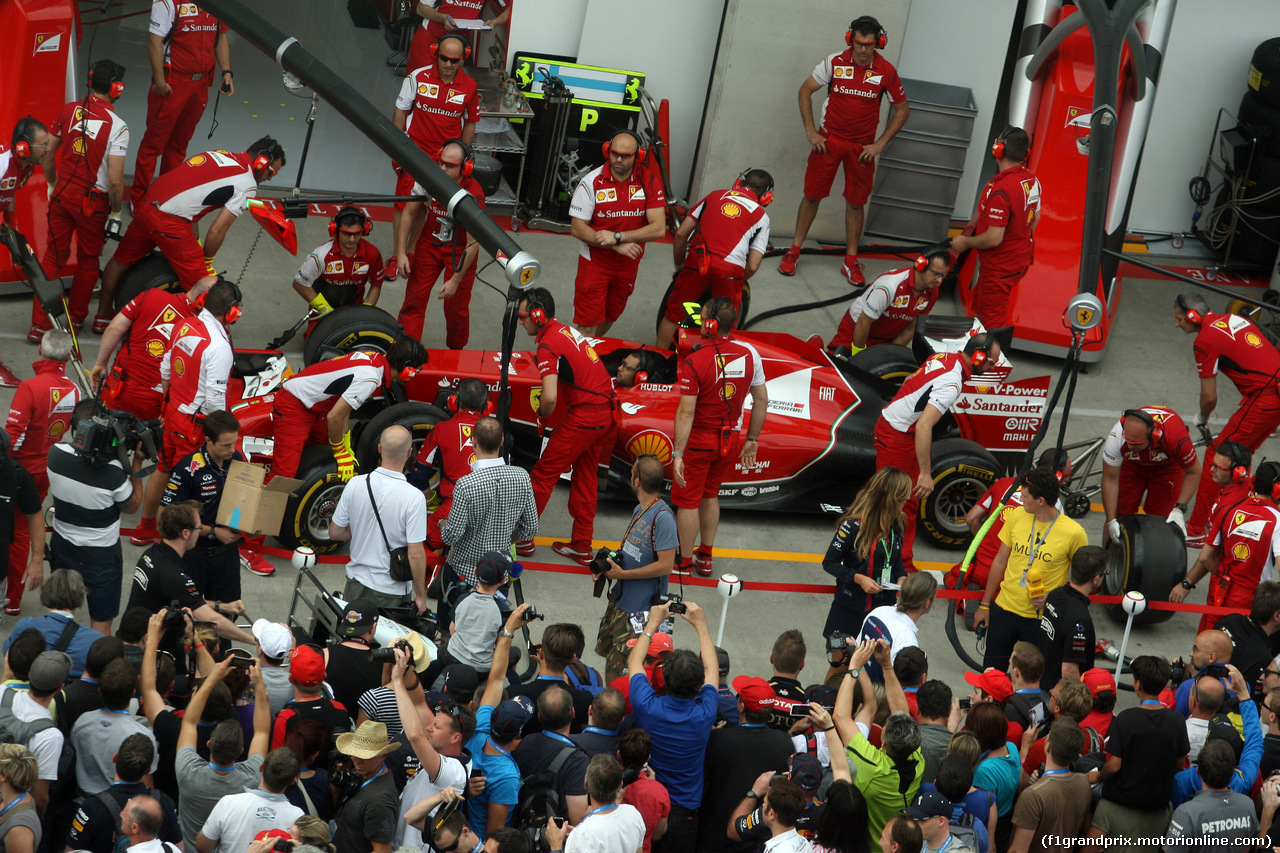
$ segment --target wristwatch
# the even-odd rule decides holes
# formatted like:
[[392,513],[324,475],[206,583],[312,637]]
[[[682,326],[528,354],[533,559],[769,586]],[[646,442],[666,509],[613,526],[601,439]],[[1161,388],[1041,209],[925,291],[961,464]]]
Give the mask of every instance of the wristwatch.
[[1188,503],[1176,503],[1174,508],[1184,513],[1188,510]]
[[754,790],[750,790],[746,793],[745,798],[752,799],[757,801],[761,800],[761,795],[757,794]]
[[617,244],[621,244],[623,241],[623,236],[622,232],[618,231],[614,232],[615,242]]
[[498,632],[498,636],[502,638],[507,638],[509,639],[514,637],[514,634],[506,629],[504,625]]
[[1197,587],[1192,583],[1185,577],[1181,580],[1179,585],[1183,588],[1187,590],[1193,590]]

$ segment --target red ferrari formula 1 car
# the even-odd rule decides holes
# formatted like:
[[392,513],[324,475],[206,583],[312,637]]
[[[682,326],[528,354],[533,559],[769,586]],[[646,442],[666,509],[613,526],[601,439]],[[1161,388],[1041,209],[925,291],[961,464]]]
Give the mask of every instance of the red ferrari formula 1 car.
[[[878,413],[902,380],[928,353],[962,348],[974,322],[966,318],[928,318],[913,348],[885,346],[868,349],[849,362],[834,361],[818,346],[783,333],[742,333],[762,353],[771,410],[754,466],[737,466],[719,494],[726,509],[840,513],[876,468],[872,434]],[[937,426],[933,450],[935,490],[921,508],[921,532],[937,545],[959,548],[970,538],[963,516],[985,489],[1025,451],[1043,418],[1050,382],[1049,376],[1007,383],[1011,365],[1002,357],[996,371],[969,383],[954,410]],[[650,368],[646,382],[618,390],[620,424],[612,449],[601,463],[602,495],[630,501],[629,472],[635,456],[650,452],[670,466],[674,416],[679,397],[676,381],[678,354],[645,347]],[[377,465],[377,436],[392,423],[408,427],[419,439],[449,415],[436,401],[462,378],[478,377],[497,393],[501,362],[500,352],[432,350],[427,366],[395,392],[401,401],[375,400],[362,409],[354,441],[361,466]],[[297,476],[305,481],[292,500],[279,538],[288,546],[306,544],[320,552],[338,547],[327,539],[328,520],[342,488],[327,445],[307,449]],[[322,317],[307,340],[304,354],[308,364],[342,350],[385,348],[399,330],[394,318],[380,309],[354,305]],[[534,407],[540,392],[540,378],[532,353],[516,351],[510,361],[511,416],[515,462],[531,468],[541,447]],[[272,394],[244,398],[235,408],[246,453],[255,461],[270,464]],[[592,344],[611,372],[641,344],[603,337]],[[252,354],[240,353],[248,372]],[[259,387],[271,387],[271,380],[258,380]]]

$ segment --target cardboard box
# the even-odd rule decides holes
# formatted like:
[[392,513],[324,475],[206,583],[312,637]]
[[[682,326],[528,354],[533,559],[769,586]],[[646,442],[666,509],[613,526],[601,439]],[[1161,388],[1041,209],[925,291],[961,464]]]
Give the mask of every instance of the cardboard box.
[[232,460],[219,504],[217,523],[251,535],[277,535],[281,527],[289,497],[305,481],[277,476],[265,485],[266,468],[262,465]]

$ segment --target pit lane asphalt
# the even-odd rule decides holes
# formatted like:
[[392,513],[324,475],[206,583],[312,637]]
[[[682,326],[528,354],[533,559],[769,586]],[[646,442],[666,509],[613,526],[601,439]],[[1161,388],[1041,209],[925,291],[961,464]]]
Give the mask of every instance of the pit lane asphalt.
[[[800,679],[806,684],[820,681],[826,669],[820,632],[829,606],[830,595],[752,591],[752,582],[829,583],[818,562],[789,562],[768,552],[822,554],[832,533],[832,518],[726,511],[720,524],[717,547],[760,552],[752,557],[716,557],[716,573],[735,572],[744,582],[744,592],[730,602],[723,643],[732,659],[731,678],[742,673],[768,676],[771,645],[780,632],[794,627],[803,630],[808,648],[807,665]],[[1168,403],[1189,418],[1196,411],[1198,382],[1191,353],[1191,337],[1173,327],[1172,302],[1181,284],[1130,278],[1127,282],[1106,358],[1080,376],[1066,437],[1068,443],[1104,435],[1124,408],[1150,403]],[[289,285],[303,255],[327,239],[323,217],[298,221],[300,257],[294,258],[264,234],[244,275],[240,270],[259,230],[247,216],[229,232],[216,264],[245,290],[245,315],[231,332],[237,347],[261,347],[300,317],[306,307]],[[803,256],[794,278],[777,273],[777,259],[766,259],[753,283],[753,312],[850,293],[839,274],[841,257]],[[591,598],[588,576],[530,571],[523,580],[524,594],[554,621],[581,623],[588,639],[587,662],[603,668],[592,648],[604,602]],[[672,271],[669,245],[654,245],[646,253],[628,310],[610,334],[651,342],[658,303]],[[561,318],[570,321],[578,243],[568,236],[520,232],[515,239],[542,261],[540,283],[555,294]],[[251,616],[284,621],[297,574],[286,559],[273,559],[279,570],[269,579],[244,572],[242,592]],[[29,378],[38,348],[26,342],[30,297],[0,297],[7,320],[0,324],[0,358],[21,378]],[[930,659],[930,675],[947,681],[958,695],[967,693],[963,665],[944,634],[944,608],[940,602],[920,623],[920,640]],[[1134,630],[1128,654],[1188,655],[1199,615],[1179,613],[1163,624]],[[472,348],[498,348],[504,296],[477,281],[472,303]],[[848,302],[828,308],[771,319],[757,329],[830,338]],[[629,519],[631,505],[601,501],[595,527],[597,541],[617,540]],[[541,538],[566,539],[571,525],[566,508],[567,488],[555,492],[542,518]],[[1060,373],[1060,360],[1014,352],[1012,380]],[[722,599],[709,587],[688,587],[688,597],[706,608],[713,639],[719,627]],[[916,561],[951,566],[963,554],[936,548],[917,538]],[[444,325],[437,299],[428,310],[424,342],[428,347],[443,346]],[[1092,610],[1098,634],[1119,643],[1123,629],[1097,604]],[[1225,379],[1219,383],[1218,427],[1234,409],[1239,397]],[[384,287],[380,304],[394,315],[403,300],[403,278]],[[128,599],[131,571],[140,551],[124,539],[125,574],[121,606]],[[343,576],[341,565],[321,565],[318,574],[329,589],[340,589]],[[1092,513],[1082,521],[1093,545],[1101,543],[1101,513]],[[378,222],[370,237],[385,254],[390,248],[390,224]],[[676,643],[697,648],[692,627],[677,619]],[[865,271],[867,280],[901,263],[868,259]],[[302,367],[300,336],[285,347],[292,366]],[[480,274],[505,292],[506,284],[495,263]],[[1280,443],[1272,436],[1255,459],[1280,457]],[[540,546],[535,561],[566,564],[548,545]],[[23,616],[40,614],[38,592],[24,597]],[[81,344],[91,366],[99,337],[86,333]],[[944,294],[936,313],[959,313],[950,294]],[[527,348],[532,341],[518,330],[516,348]],[[7,617],[0,633],[6,637],[18,617]],[[1205,583],[1188,600],[1204,603]],[[1133,693],[1121,692],[1120,707],[1133,703]],[[1210,304],[1220,311],[1225,300],[1209,294]],[[532,623],[535,641],[547,623]],[[0,389],[0,400],[12,400],[12,389]],[[1056,438],[1059,421],[1055,418],[1048,441]]]

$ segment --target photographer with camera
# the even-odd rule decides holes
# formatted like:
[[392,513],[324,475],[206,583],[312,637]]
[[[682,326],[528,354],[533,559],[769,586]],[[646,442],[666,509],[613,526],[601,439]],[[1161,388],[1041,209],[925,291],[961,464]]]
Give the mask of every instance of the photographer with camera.
[[163,539],[142,553],[135,568],[127,607],[145,607],[152,613],[166,612],[168,616],[164,622],[165,632],[161,648],[175,657],[178,673],[189,672],[183,647],[186,613],[194,621],[210,622],[219,636],[252,646],[255,641],[251,633],[240,628],[218,609],[216,602],[211,604],[203,597],[189,574],[183,557],[199,540],[203,531],[199,501],[186,501],[164,506],[160,512],[158,530]]
[[[47,458],[50,449],[67,430],[71,414],[80,397],[79,387],[65,375],[66,364],[72,352],[72,339],[66,331],[48,330],[42,334],[39,360],[32,364],[36,375],[19,383],[13,397],[5,429],[11,446],[10,457],[29,472],[34,480],[42,504],[48,492]],[[17,507],[13,511],[13,536],[9,551],[5,615],[19,615],[25,587],[26,570],[29,565],[30,529],[25,515]],[[33,589],[39,586],[44,561],[40,559],[40,572],[31,575]],[[43,529],[38,534],[43,545]]]
[[446,666],[455,663],[465,664],[476,671],[478,677],[489,671],[496,639],[511,606],[499,590],[509,581],[512,562],[508,554],[496,550],[485,553],[474,568],[476,587],[455,603],[449,629],[451,635],[444,651],[428,670],[423,680],[430,686]]
[[629,650],[626,643],[638,635],[646,619],[645,613],[657,597],[665,595],[679,542],[675,518],[670,508],[661,497],[664,475],[662,462],[653,454],[642,454],[636,458],[631,470],[630,486],[638,501],[618,552],[601,548],[590,564],[597,598],[609,585],[606,611],[600,623],[595,651],[606,660],[605,683],[611,683],[623,674]]
[[[103,421],[118,428],[118,422],[100,414],[99,403],[90,399],[77,404],[72,414],[71,427],[74,437],[72,442],[56,444],[50,448],[47,465],[54,515],[49,560],[51,569],[67,568],[80,573],[85,581],[91,627],[104,635],[111,634],[111,623],[118,612],[123,575],[123,560],[120,542],[120,514],[137,511],[143,491],[137,475],[145,462],[143,453],[134,448],[129,474],[118,457],[125,448],[113,448],[110,457],[96,443],[86,444],[84,440],[92,434],[104,434]],[[35,526],[44,526],[41,518]]]
[[399,810],[399,800],[392,777],[386,765],[386,756],[401,746],[399,742],[388,742],[385,724],[366,721],[356,731],[338,735],[335,745],[338,751],[349,758],[354,768],[354,777],[350,771],[338,770],[331,778],[335,787],[343,793],[335,819],[336,827],[333,839],[335,846],[344,853],[390,853]]

